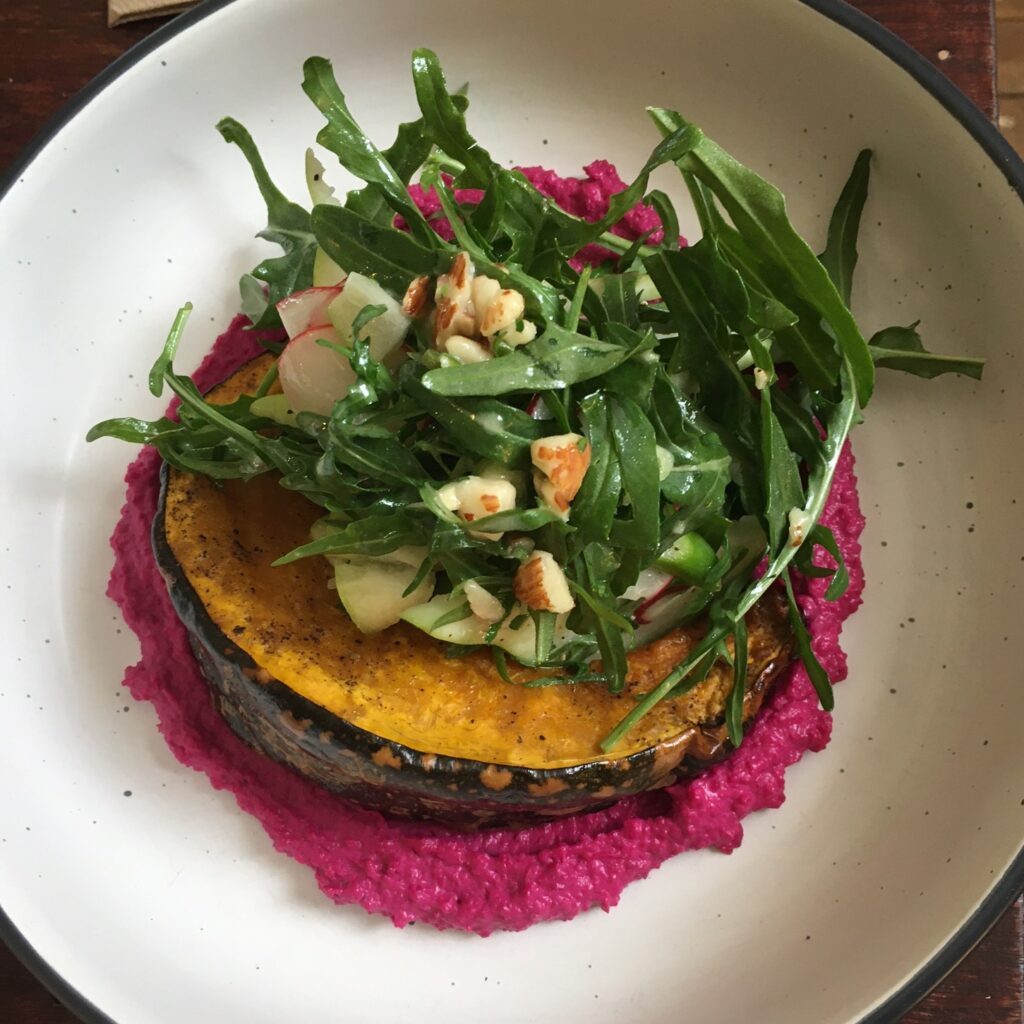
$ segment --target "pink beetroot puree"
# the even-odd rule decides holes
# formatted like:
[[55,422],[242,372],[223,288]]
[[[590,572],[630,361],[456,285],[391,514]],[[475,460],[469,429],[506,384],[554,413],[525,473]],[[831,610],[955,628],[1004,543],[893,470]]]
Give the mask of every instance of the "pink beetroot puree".
[[[551,198],[569,213],[592,222],[597,221],[607,213],[610,197],[626,188],[615,167],[607,161],[598,160],[584,166],[584,178],[563,178],[554,172],[541,167],[517,167],[540,192]],[[632,242],[650,232],[646,242],[653,245],[660,244],[664,238],[660,218],[652,207],[638,203],[610,230]],[[450,241],[454,238],[449,222],[441,212],[441,204],[433,189],[413,185],[409,192],[420,210],[440,236]],[[613,253],[605,247],[595,244],[584,247],[570,262],[578,271],[587,263],[596,265],[607,260]],[[455,191],[455,199],[461,205],[475,205],[483,199],[483,191],[478,189],[460,189]]]
[[[710,847],[729,853],[741,842],[743,816],[784,802],[784,771],[808,750],[820,751],[830,739],[831,717],[820,709],[803,666],[796,667],[776,685],[740,750],[699,777],[623,800],[606,810],[518,830],[497,830],[470,835],[449,832],[441,827],[400,821],[355,806],[254,751],[236,737],[215,710],[151,554],[150,529],[157,502],[160,457],[146,449],[127,470],[127,500],[111,541],[116,555],[108,591],[139,638],[143,656],[126,672],[125,685],[136,698],[154,703],[166,743],[182,763],[207,774],[215,788],[231,790],[242,809],[259,819],[276,849],[311,867],[324,894],[338,903],[357,903],[401,926],[415,921],[487,934],[497,929],[521,930],[541,920],[568,919],[593,906],[614,907],[624,887],[682,851]],[[824,602],[825,581],[807,580],[802,601],[818,656],[835,681],[846,677],[846,658],[838,643],[842,622],[860,605],[863,582],[859,538],[864,522],[858,503],[853,455],[847,447],[842,456],[824,522],[831,527],[846,558],[852,584],[841,602]],[[562,179],[542,169],[526,169],[529,178],[573,212],[596,218],[622,184],[611,164],[589,164],[587,180]],[[217,342],[194,378],[202,389],[213,385],[262,350],[239,316]],[[619,230],[626,238],[650,230],[653,212],[637,208]]]

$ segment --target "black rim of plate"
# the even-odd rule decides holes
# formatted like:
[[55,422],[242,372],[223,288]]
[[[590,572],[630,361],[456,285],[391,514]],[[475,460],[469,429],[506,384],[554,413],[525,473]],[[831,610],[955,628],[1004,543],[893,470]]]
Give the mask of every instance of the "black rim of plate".
[[[1004,175],[1012,188],[1024,201],[1024,163],[985,115],[936,67],[892,32],[843,0],[798,0],[806,6],[865,40],[913,77],[959,121]],[[859,1020],[858,1024],[888,1024],[897,1020],[935,987],[979,942],[1024,889],[1024,853],[1023,849],[985,898],[943,947],[914,975]],[[44,126],[0,181],[0,200],[16,184],[33,161],[65,125],[123,73],[166,42],[226,6],[233,0],[204,0],[197,7],[162,26],[129,49],[89,83]],[[58,974],[35,950],[0,907],[0,938],[33,974],[58,999],[87,1024],[117,1024]]]

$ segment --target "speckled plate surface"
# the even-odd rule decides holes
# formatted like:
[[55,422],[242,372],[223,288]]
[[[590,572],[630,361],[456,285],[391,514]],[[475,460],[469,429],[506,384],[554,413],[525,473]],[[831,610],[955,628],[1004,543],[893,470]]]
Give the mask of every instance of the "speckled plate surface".
[[[442,3],[339,4],[330,0],[239,0],[203,5],[105,75],[16,175],[0,204],[0,266],[9,299],[2,403],[2,620],[5,624],[0,699],[0,895],[6,937],[85,1018],[129,1024],[300,1020],[445,1022],[680,1019],[820,1024],[892,1019],[961,957],[1011,898],[1024,877],[1024,689],[1019,685],[1018,614],[1024,577],[1020,301],[1024,248],[1021,165],[977,111],[895,40],[837,2],[635,2],[628,17],[601,0],[585,8],[523,0],[514,10]],[[877,150],[854,304],[866,330],[920,317],[931,348],[987,356],[986,382],[910,380],[887,374],[856,441],[865,510],[866,603],[845,633],[852,671],[839,692],[833,745],[790,772],[785,806],[747,819],[745,844],[733,855],[685,854],[627,890],[616,910],[486,939],[391,924],[323,900],[306,870],[275,853],[257,823],[167,753],[148,706],[130,703],[117,684],[138,650],[103,594],[127,448],[83,445],[88,425],[117,411],[157,411],[141,383],[172,312],[185,297],[197,303],[183,364],[193,363],[236,307],[235,280],[263,251],[251,238],[264,216],[240,162],[211,128],[224,113],[248,123],[283,184],[301,193],[301,155],[318,122],[298,88],[301,60],[313,51],[332,57],[368,130],[383,133],[412,110],[407,53],[421,43],[437,47],[454,78],[471,80],[477,132],[501,158],[573,171],[599,155],[632,172],[653,140],[642,106],[674,105],[787,190],[798,227],[820,242],[827,210],[860,146]]]

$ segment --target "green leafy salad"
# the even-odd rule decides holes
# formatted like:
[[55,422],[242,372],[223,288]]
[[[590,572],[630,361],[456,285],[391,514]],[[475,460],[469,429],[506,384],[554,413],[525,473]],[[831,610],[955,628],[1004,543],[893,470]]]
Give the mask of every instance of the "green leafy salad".
[[[950,371],[980,378],[980,361],[928,354],[913,326],[887,328],[866,341],[848,307],[861,212],[867,196],[870,152],[860,153],[831,217],[825,251],[818,256],[789,224],[782,194],[671,109],[647,109],[660,138],[635,179],[594,223],[571,216],[518,172],[499,165],[466,128],[467,96],[449,90],[435,53],[418,49],[411,63],[420,119],[399,126],[393,144],[382,150],[358,126],[325,59],[305,63],[303,89],[327,120],[316,141],[366,184],[339,200],[318,159],[306,154],[312,210],[288,200],[275,186],[248,132],[233,119],[217,126],[249,162],[269,213],[263,236],[283,249],[241,279],[243,310],[259,330],[278,328],[272,367],[256,392],[225,405],[211,405],[172,363],[190,306],[181,309],[149,380],[154,396],[167,387],[182,400],[177,418],[106,420],[89,433],[152,445],[172,467],[222,480],[271,473],[325,511],[308,543],[277,560],[328,557],[344,612],[366,633],[405,621],[447,644],[452,658],[485,647],[505,681],[513,661],[535,669],[526,685],[626,686],[627,653],[702,615],[708,627],[686,658],[637,701],[601,745],[608,751],[658,702],[699,685],[718,658],[731,662],[735,681],[726,714],[731,742],[740,743],[747,654],[745,615],[776,584],[786,590],[797,648],[824,707],[832,707],[831,683],[815,657],[794,593],[793,573],[831,577],[826,596],[838,599],[848,582],[841,551],[820,518],[846,438],[872,397],[877,366],[930,377]],[[697,244],[680,246],[677,214],[665,193],[647,188],[650,173],[668,163],[679,170],[703,232]],[[663,245],[627,240],[610,229],[639,202],[654,207],[664,229]],[[454,238],[442,239],[409,194],[413,180],[434,191]],[[594,243],[615,255],[595,268],[571,259]],[[483,190],[479,202],[458,201],[462,189]]]

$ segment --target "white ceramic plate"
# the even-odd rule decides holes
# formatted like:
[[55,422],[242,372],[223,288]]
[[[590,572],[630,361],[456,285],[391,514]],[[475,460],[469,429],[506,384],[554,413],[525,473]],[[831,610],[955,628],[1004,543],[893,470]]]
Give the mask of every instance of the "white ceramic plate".
[[[529,0],[513,4],[240,0],[204,6],[148,41],[93,86],[19,172],[0,206],[0,266],[5,294],[3,415],[3,674],[0,689],[0,901],[10,919],[5,936],[86,1018],[134,1024],[239,1021],[567,1021],[841,1022],[891,1019],[956,962],[1009,901],[1024,875],[1024,701],[1015,650],[1024,569],[1020,309],[1024,230],[1021,165],[975,110],[922,61],[865,19],[829,0],[741,0],[568,4]],[[826,212],[860,146],[877,150],[854,303],[866,329],[920,317],[932,348],[988,357],[985,383],[954,379],[929,384],[884,374],[867,426],[855,435],[866,511],[867,602],[846,631],[852,678],[840,688],[833,745],[790,771],[784,808],[748,818],[746,841],[735,855],[684,854],[627,890],[616,910],[484,939],[421,927],[404,930],[322,898],[307,870],[275,853],[257,823],[167,753],[148,705],[131,703],[117,685],[137,646],[103,595],[124,467],[134,452],[110,442],[86,448],[82,435],[98,418],[157,410],[141,383],[173,311],[187,297],[197,303],[182,364],[193,363],[236,307],[235,280],[265,250],[251,238],[265,216],[241,158],[211,128],[228,112],[251,127],[279,181],[302,195],[302,153],[319,120],[298,89],[301,60],[315,51],[333,58],[357,115],[380,136],[413,109],[407,55],[421,43],[438,48],[453,78],[471,80],[477,132],[501,158],[573,171],[600,155],[632,173],[654,138],[641,109],[650,102],[677,107],[787,190],[798,226],[820,242]]]

